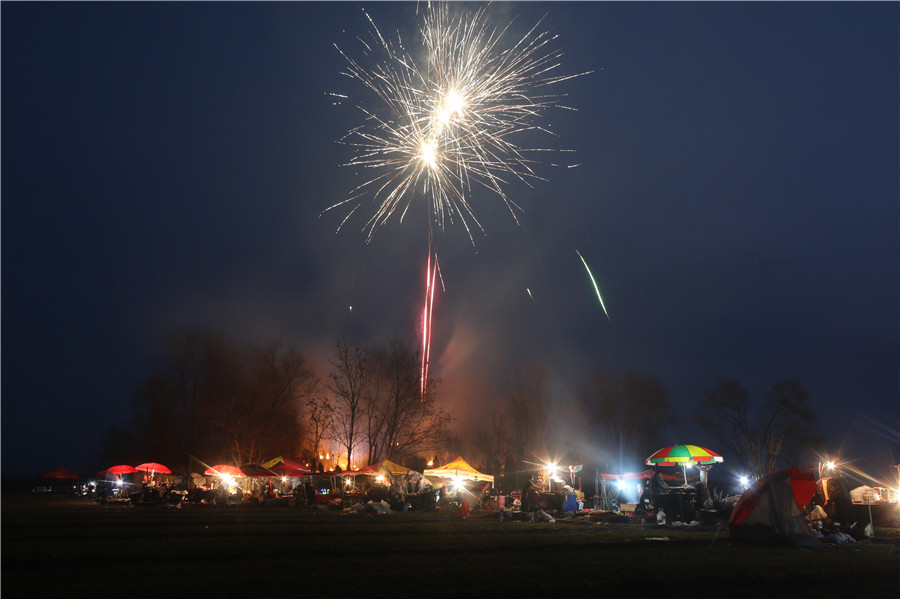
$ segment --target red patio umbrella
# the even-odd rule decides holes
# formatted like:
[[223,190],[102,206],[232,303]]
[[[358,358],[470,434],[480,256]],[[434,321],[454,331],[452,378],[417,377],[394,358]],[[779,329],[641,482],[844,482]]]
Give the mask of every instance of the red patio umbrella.
[[115,474],[136,473],[137,469],[129,465],[116,465],[106,470],[105,472],[111,474]]
[[49,472],[42,475],[42,478],[53,479],[77,479],[78,475],[68,472],[61,466]]
[[137,471],[142,471],[160,474],[172,474],[171,470],[167,467],[159,463],[150,462],[141,464],[135,467]]
[[238,476],[244,476],[244,473],[238,468],[231,465],[224,464],[213,466],[204,471],[204,475],[211,476],[221,475]]

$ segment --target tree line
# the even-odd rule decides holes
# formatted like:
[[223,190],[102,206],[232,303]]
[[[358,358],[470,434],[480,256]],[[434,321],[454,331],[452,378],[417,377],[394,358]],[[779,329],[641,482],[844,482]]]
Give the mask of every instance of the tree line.
[[[663,447],[666,429],[677,421],[677,412],[663,382],[651,375],[629,370],[594,369],[572,397],[562,398],[552,389],[550,368],[538,361],[525,361],[497,386],[485,417],[462,439],[453,435],[451,414],[438,406],[438,380],[421,381],[421,354],[411,343],[395,340],[362,349],[345,340],[337,342],[323,373],[303,353],[278,341],[245,348],[217,331],[182,329],[170,334],[148,377],[134,390],[129,426],[108,430],[98,464],[157,460],[181,471],[195,471],[206,463],[257,463],[278,455],[311,462],[328,447],[340,447],[340,460],[347,468],[388,459],[414,465],[424,453],[465,453],[487,472],[519,484],[519,477],[548,457],[571,463],[614,463],[622,456],[642,456],[651,448]],[[696,423],[758,478],[785,464],[803,463],[824,444],[809,395],[797,380],[778,382],[756,403],[739,381],[726,377],[707,393],[692,417]]]
[[363,349],[341,340],[329,359],[330,371],[323,376],[304,354],[277,341],[249,347],[241,346],[221,333],[204,330],[177,330],[169,336],[148,377],[135,389],[131,403],[131,419],[127,427],[108,429],[97,464],[158,461],[180,471],[196,471],[205,464],[224,463],[240,464],[257,463],[278,455],[312,463],[329,442],[342,448],[341,461],[346,467],[389,459],[399,460],[421,452],[433,451],[450,437],[450,413],[435,406],[436,380],[428,381],[424,395],[421,388],[419,353],[410,343],[395,341]]
[[[552,393],[548,369],[537,363],[527,363],[519,367],[499,391],[494,407],[477,432],[474,444],[490,473],[509,477],[518,486],[521,475],[547,459],[557,459],[560,464],[617,464],[623,455],[643,458],[651,451],[665,446],[666,429],[678,422],[677,412],[663,382],[654,376],[630,370],[594,369],[572,402],[563,402]],[[809,395],[800,382],[793,380],[777,381],[759,401],[753,401],[740,382],[732,378],[723,378],[706,395],[692,415],[694,422],[720,444],[719,450],[732,453],[741,466],[758,479],[786,465],[813,463],[823,451],[824,437],[817,425],[815,412]],[[580,436],[580,450],[572,440]]]

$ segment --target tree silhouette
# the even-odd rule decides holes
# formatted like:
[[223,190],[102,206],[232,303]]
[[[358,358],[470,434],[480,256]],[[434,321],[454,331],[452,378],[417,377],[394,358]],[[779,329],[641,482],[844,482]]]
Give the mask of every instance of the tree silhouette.
[[695,419],[702,428],[722,444],[734,450],[746,467],[752,471],[758,479],[776,470],[781,459],[795,463],[805,450],[818,448],[822,441],[822,436],[815,424],[816,415],[809,403],[809,395],[798,381],[790,380],[777,383],[767,392],[759,409],[755,410],[743,385],[733,378],[720,379],[718,386],[709,392],[695,415]]

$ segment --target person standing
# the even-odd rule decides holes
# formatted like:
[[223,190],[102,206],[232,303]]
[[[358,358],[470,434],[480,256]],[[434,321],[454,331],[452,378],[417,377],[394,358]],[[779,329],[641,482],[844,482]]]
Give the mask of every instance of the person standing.
[[535,486],[534,476],[531,476],[526,482],[522,490],[520,499],[522,512],[533,512],[539,508],[539,504],[540,498]]

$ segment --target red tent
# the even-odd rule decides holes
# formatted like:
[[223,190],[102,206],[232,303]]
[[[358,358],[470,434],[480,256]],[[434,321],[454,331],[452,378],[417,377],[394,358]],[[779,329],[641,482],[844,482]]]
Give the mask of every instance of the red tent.
[[53,470],[42,475],[42,478],[53,479],[77,479],[78,475],[68,472],[64,468],[60,466]]
[[808,504],[817,491],[816,477],[812,468],[793,467],[775,472],[759,480],[742,494],[734,508],[727,526],[732,537],[742,537],[755,542],[766,543],[786,542],[803,547],[817,546],[818,542],[805,518],[801,507]]

